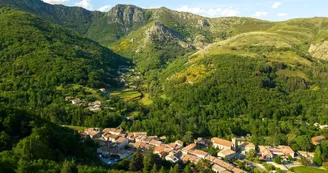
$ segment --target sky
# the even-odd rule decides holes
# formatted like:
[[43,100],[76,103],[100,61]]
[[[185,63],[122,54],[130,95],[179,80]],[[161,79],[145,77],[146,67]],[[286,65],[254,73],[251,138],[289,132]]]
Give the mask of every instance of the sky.
[[144,8],[158,8],[163,6],[173,10],[189,12],[203,16],[214,18],[217,17],[234,16],[258,18],[263,20],[280,21],[295,18],[324,17],[328,17],[328,12],[327,8],[328,4],[328,0],[42,0],[51,4],[63,4],[69,6],[79,6],[91,10],[96,10],[106,12],[110,10],[114,6],[118,4],[132,4]]

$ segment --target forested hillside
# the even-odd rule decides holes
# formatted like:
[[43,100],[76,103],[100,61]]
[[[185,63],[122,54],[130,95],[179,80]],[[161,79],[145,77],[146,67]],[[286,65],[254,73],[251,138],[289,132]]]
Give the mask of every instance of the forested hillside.
[[[109,88],[117,86],[117,70],[119,65],[127,63],[124,59],[106,48],[91,40],[82,37],[68,30],[56,25],[50,23],[34,15],[17,10],[1,6],[0,11],[0,33],[0,60],[1,64],[0,75],[1,79],[0,84],[0,97],[2,102],[15,107],[21,107],[33,111],[47,119],[56,122],[67,123],[67,114],[68,109],[59,105],[65,105],[65,96],[74,96],[80,93],[85,97],[89,95],[85,88],[99,88],[104,87]],[[72,108],[74,110],[78,108]]]

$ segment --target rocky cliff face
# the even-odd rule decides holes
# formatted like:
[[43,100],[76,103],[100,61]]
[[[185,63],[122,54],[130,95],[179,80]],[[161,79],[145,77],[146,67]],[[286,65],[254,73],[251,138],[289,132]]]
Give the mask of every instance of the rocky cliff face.
[[146,33],[147,37],[154,41],[159,41],[163,42],[168,41],[168,42],[173,40],[174,39],[180,39],[183,37],[180,34],[171,30],[164,25],[159,22],[156,22],[153,26],[148,29]]
[[144,10],[138,7],[131,5],[117,5],[108,12],[106,14],[107,19],[109,24],[116,23],[120,24],[126,27],[133,27],[134,25],[141,24],[145,22],[145,14]]
[[328,41],[325,41],[321,43],[311,44],[311,45],[309,49],[309,53],[314,57],[319,59],[328,60]]

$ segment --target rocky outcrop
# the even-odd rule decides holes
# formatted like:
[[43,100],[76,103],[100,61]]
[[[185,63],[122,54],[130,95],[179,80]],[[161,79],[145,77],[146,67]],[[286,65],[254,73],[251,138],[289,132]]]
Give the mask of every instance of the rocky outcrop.
[[328,41],[323,41],[325,42],[319,43],[311,44],[309,50],[309,52],[311,55],[312,56],[319,59],[328,60]]
[[156,22],[153,26],[149,28],[146,32],[147,37],[153,41],[157,41],[166,42],[172,41],[174,39],[182,39],[182,36],[178,33],[170,29],[164,25],[158,22]]
[[198,27],[209,27],[210,25],[208,21],[204,19],[200,19],[199,21],[198,19]]
[[137,24],[144,23],[145,21],[145,14],[144,10],[138,7],[131,5],[118,5],[114,7],[110,10],[110,11],[106,13],[106,16],[109,24],[114,23],[118,23],[126,27],[131,27]]

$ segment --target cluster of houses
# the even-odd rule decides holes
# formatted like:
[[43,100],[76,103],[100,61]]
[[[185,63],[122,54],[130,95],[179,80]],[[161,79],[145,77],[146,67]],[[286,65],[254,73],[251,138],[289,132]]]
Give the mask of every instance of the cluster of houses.
[[134,89],[134,90],[137,89],[137,85],[132,84],[130,85],[127,80],[126,77],[127,79],[127,72],[131,72],[135,78],[135,79],[139,80],[140,78],[141,77],[136,74],[140,74],[135,71],[135,69],[131,69],[126,66],[121,66],[120,68],[119,66],[118,72],[117,72],[119,76],[118,81],[123,85],[125,86],[123,87]]
[[[158,155],[162,158],[174,164],[177,163],[197,163],[203,159],[207,160],[211,163],[213,171],[221,173],[222,172],[226,172],[241,173],[246,171],[240,169],[234,165],[228,162],[237,159],[244,158],[245,155],[252,150],[258,151],[258,156],[264,160],[272,160],[276,156],[290,157],[294,158],[296,154],[290,147],[281,145],[276,147],[268,146],[260,146],[256,147],[253,143],[249,142],[243,138],[234,138],[230,141],[214,137],[210,141],[200,137],[194,140],[194,143],[185,146],[183,141],[179,140],[168,144],[163,143],[166,137],[148,136],[146,132],[125,132],[121,129],[107,128],[101,131],[96,128],[89,128],[84,131],[83,135],[88,136],[99,143],[99,147],[96,152],[102,156],[115,155],[120,159],[129,158],[137,148],[143,152],[151,149],[153,153]],[[213,156],[207,152],[199,149],[211,145],[216,149],[220,150],[217,154],[217,156]],[[327,139],[322,136],[313,137],[312,139],[313,144],[317,145]],[[313,157],[313,153],[303,151],[299,151],[297,154],[304,157]]]
[[[97,100],[93,102],[91,102],[87,104],[83,101],[82,102],[79,98],[75,98],[70,96],[66,96],[65,99],[65,101],[70,102],[74,105],[81,106],[87,106],[87,110],[88,109],[93,112],[98,112],[102,110],[102,102],[99,100]],[[104,88],[100,88],[99,91],[102,93],[106,94],[107,92],[108,91]]]

